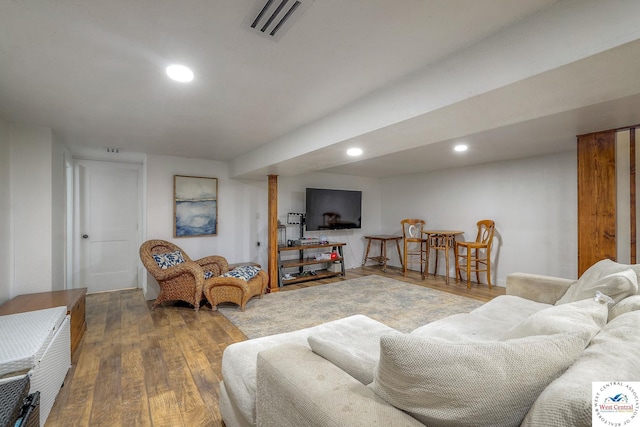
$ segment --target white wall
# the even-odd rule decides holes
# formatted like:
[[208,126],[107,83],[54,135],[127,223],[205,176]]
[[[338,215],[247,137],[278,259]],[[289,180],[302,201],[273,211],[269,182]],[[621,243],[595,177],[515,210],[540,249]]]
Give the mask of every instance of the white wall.
[[52,131],[47,128],[27,127],[12,125],[10,129],[11,153],[11,192],[13,211],[13,220],[14,280],[11,296],[22,294],[48,291],[52,290]]
[[63,143],[54,142],[51,130],[47,128],[12,124],[0,120],[0,303],[20,294],[43,292],[64,288],[64,252],[65,192],[64,157],[68,152]]
[[10,299],[12,278],[11,269],[12,262],[11,239],[10,182],[10,148],[9,125],[0,119],[0,304]]
[[[278,184],[278,215],[282,224],[286,224],[287,212],[305,212],[306,187],[334,189],[355,190],[362,190],[362,228],[349,230],[333,230],[306,232],[304,236],[315,237],[325,234],[330,241],[348,243],[343,249],[345,258],[345,268],[355,268],[361,265],[364,252],[364,234],[381,234],[381,200],[380,183],[378,179],[322,173],[316,173],[290,177],[279,177]],[[287,239],[299,237],[299,226],[287,226]]]
[[[197,159],[167,156],[147,155],[145,180],[146,190],[146,235],[143,239],[161,239],[171,241],[183,249],[191,258],[195,259],[210,255],[223,255],[230,263],[256,261],[266,268],[267,244],[266,238],[267,214],[267,182],[246,182],[228,179],[228,167],[226,163]],[[173,238],[173,179],[174,175],[210,177],[218,178],[218,235],[209,237]],[[147,299],[155,299],[159,291],[158,283],[147,273],[142,279]]]
[[[496,223],[496,237],[493,252],[493,282],[504,287],[506,275],[513,272],[525,272],[572,278],[577,276],[577,161],[575,152],[558,154],[482,165],[386,179],[382,180],[382,229],[385,234],[401,233],[400,219],[413,217],[425,219],[429,229],[463,229],[465,240],[475,240],[476,222],[482,219],[493,219]],[[439,274],[444,274],[444,262],[439,262]]]

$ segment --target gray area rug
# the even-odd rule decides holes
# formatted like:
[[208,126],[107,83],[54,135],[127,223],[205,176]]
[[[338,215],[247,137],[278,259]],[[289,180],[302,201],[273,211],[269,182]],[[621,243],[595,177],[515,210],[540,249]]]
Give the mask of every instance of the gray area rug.
[[240,311],[237,305],[220,304],[217,309],[233,323],[249,338],[254,338],[301,329],[356,314],[362,314],[403,332],[408,332],[425,324],[452,314],[468,312],[482,305],[480,301],[439,291],[376,275],[372,275],[344,281],[295,290],[264,295],[261,299],[253,298],[247,303],[245,312]]

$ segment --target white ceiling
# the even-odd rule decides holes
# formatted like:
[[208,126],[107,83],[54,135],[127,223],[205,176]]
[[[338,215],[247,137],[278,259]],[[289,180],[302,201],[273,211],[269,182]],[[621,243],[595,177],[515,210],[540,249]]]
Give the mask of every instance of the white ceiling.
[[[23,0],[0,0],[0,118],[19,124],[48,127],[79,156],[124,156],[137,153],[192,157],[229,162],[232,177],[261,179],[268,173],[290,175],[315,171],[382,177],[573,149],[576,134],[640,123],[640,32],[631,17],[640,15],[640,2],[629,0],[325,0],[304,0],[304,11],[276,41],[252,33],[245,23],[258,2],[251,0],[109,0]],[[170,82],[163,73],[166,65],[177,62],[193,67],[196,77],[190,85]],[[362,160],[346,159],[343,151],[355,144],[366,150]],[[450,145],[464,139],[472,148],[463,156],[452,156]],[[106,154],[106,147],[119,148],[119,154]]]

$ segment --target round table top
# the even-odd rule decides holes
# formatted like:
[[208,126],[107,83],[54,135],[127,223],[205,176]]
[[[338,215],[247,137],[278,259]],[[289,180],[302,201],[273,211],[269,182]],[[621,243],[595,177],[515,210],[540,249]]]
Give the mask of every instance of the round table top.
[[363,237],[367,239],[384,240],[391,240],[402,239],[402,236],[392,235],[368,235]]
[[423,230],[422,232],[423,234],[436,235],[454,235],[461,234],[465,233],[463,231],[455,230]]

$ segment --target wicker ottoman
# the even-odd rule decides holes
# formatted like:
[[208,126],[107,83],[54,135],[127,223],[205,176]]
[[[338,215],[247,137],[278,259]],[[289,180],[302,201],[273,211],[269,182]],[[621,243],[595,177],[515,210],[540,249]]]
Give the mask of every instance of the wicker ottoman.
[[239,305],[241,310],[244,311],[247,301],[252,297],[257,296],[261,297],[265,291],[268,284],[268,275],[264,270],[260,270],[257,275],[247,281],[237,278],[216,276],[204,281],[203,292],[206,298],[209,302],[214,310],[216,309],[218,304],[225,302],[230,302]]

